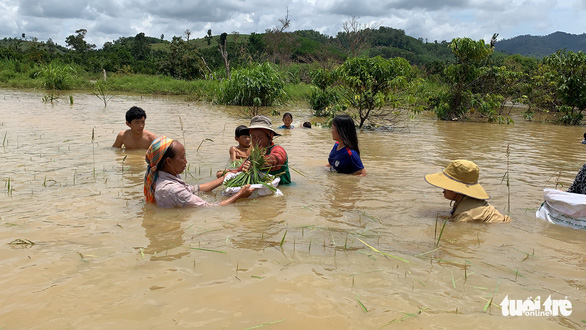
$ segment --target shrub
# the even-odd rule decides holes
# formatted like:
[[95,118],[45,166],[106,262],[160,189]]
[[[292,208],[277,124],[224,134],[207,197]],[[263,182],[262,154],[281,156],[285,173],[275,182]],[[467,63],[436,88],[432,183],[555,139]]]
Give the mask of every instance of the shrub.
[[244,68],[233,71],[229,80],[225,80],[221,85],[218,91],[217,100],[218,104],[249,106],[258,106],[260,100],[260,106],[272,106],[278,104],[286,95],[282,78],[278,72],[268,63],[257,64]]

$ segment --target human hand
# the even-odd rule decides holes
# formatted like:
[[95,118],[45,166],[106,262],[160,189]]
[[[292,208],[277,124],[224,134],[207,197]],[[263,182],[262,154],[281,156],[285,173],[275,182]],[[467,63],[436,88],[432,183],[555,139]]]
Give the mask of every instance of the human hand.
[[244,186],[238,191],[239,198],[246,198],[250,196],[253,192],[256,189],[250,187],[250,184]]
[[247,160],[243,163],[242,168],[242,170],[245,172],[247,172],[249,169],[251,165],[251,162],[248,160]]
[[216,177],[218,178],[222,177],[226,175],[228,171],[226,170],[218,170],[216,173]]

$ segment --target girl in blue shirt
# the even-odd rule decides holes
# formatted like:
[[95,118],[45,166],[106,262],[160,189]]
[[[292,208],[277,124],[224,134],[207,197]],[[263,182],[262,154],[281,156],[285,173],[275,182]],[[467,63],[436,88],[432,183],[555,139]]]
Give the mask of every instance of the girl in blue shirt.
[[366,176],[366,172],[360,158],[360,153],[358,145],[358,140],[355,125],[353,119],[347,115],[339,115],[333,119],[331,131],[332,137],[336,142],[329,155],[328,161],[330,170],[340,173],[351,174],[362,176]]

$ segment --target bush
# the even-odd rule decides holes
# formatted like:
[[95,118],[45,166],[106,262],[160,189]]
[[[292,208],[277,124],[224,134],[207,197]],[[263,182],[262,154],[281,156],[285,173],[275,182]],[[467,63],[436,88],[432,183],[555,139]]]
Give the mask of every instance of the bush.
[[57,90],[61,90],[68,89],[72,78],[72,74],[76,72],[73,67],[66,65],[58,65],[52,63],[42,67],[34,76],[43,78],[43,86],[47,89]]
[[272,106],[278,104],[286,95],[283,80],[280,74],[268,63],[258,64],[245,68],[234,70],[231,75],[231,79],[222,82],[217,95],[217,100],[218,104],[249,106],[259,106],[259,101],[261,106]]

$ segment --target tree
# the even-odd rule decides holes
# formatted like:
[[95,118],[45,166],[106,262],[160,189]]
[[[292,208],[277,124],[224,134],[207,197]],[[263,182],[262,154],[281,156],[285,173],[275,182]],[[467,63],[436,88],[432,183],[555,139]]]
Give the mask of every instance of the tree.
[[293,35],[284,32],[289,28],[291,23],[289,16],[289,11],[287,6],[286,14],[284,18],[278,20],[280,25],[265,30],[264,38],[267,54],[272,56],[272,61],[276,63],[277,59],[281,62],[287,61],[291,59],[292,49],[295,48]]
[[206,41],[208,46],[212,45],[211,44],[212,36],[212,30],[210,29],[208,29],[207,34],[204,38]]
[[141,32],[141,33],[137,34],[134,39],[132,43],[132,45],[131,52],[134,58],[138,60],[143,60],[147,59],[150,55],[151,51],[150,45],[147,41],[145,37],[145,34]]
[[163,40],[164,40],[164,34],[161,34],[160,39]]
[[199,76],[201,76],[202,72],[200,65],[200,59],[197,55],[197,52],[193,49],[180,37],[174,36],[170,46],[170,53],[165,60],[162,61],[161,66],[161,70],[162,72],[175,78],[184,79],[193,79]]
[[341,66],[336,69],[336,73],[342,83],[344,89],[347,102],[358,111],[359,121],[359,127],[362,128],[372,111],[383,107],[389,93],[396,89],[406,86],[407,80],[411,73],[411,65],[403,58],[397,58],[385,59],[378,56],[373,58],[360,58],[356,57],[346,60]]
[[450,87],[449,91],[441,94],[433,101],[434,108],[439,118],[443,120],[453,120],[461,118],[469,109],[474,98],[473,91],[474,84],[477,84],[489,62],[490,55],[492,54],[494,48],[485,44],[484,40],[475,41],[469,38],[454,38],[450,44],[450,47],[457,62],[444,69],[443,76],[447,81]]
[[586,55],[582,51],[576,52],[558,50],[560,51],[544,59],[544,62],[550,69],[546,75],[546,79],[555,86],[556,92],[562,103],[558,108],[564,112],[561,120],[564,124],[579,125],[583,117],[582,113],[586,108]]
[[87,31],[86,29],[80,29],[75,31],[76,35],[71,35],[66,38],[66,45],[75,50],[79,52],[84,53],[96,47],[94,44],[90,44],[85,41],[84,39],[86,35]]
[[368,40],[372,30],[373,29],[372,24],[361,24],[356,16],[352,16],[352,18],[343,22],[343,28],[344,32],[341,32],[337,35],[342,47],[346,49],[349,56],[354,57],[358,56],[368,43]]
[[189,42],[191,33],[192,33],[190,29],[186,29],[184,32],[184,34],[186,37],[186,41]]
[[223,32],[225,33],[222,33],[219,40],[218,41],[218,49],[224,61],[224,63],[226,71],[226,78],[230,80],[230,62],[228,58],[228,53],[226,48],[227,38],[227,33]]

